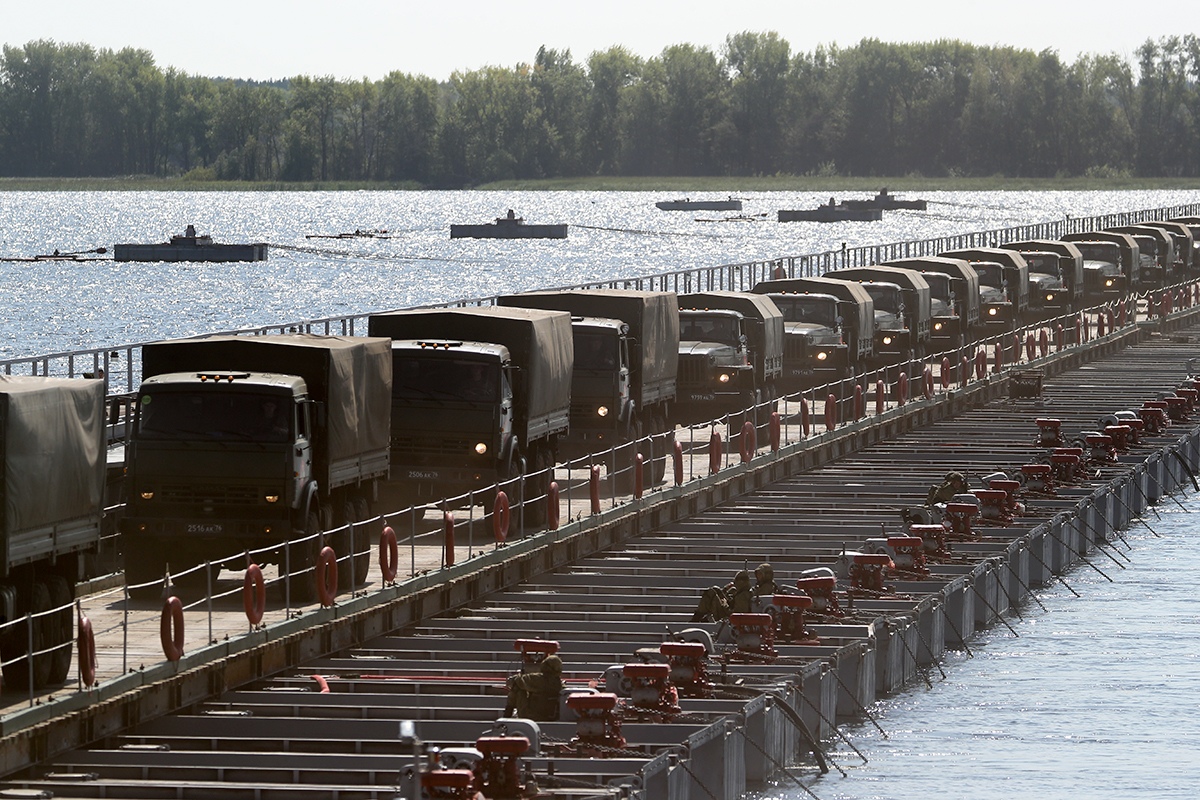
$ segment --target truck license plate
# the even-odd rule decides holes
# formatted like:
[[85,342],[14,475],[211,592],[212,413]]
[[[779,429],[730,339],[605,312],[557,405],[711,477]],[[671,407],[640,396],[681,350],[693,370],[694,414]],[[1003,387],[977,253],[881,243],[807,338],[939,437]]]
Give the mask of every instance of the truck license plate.
[[692,393],[690,396],[690,400],[694,402],[711,402],[715,400],[715,395],[711,394]]
[[219,534],[223,532],[223,525],[214,523],[189,523],[186,528],[187,533],[200,534]]
[[425,470],[407,470],[407,476],[409,480],[437,480],[440,476],[437,471]]

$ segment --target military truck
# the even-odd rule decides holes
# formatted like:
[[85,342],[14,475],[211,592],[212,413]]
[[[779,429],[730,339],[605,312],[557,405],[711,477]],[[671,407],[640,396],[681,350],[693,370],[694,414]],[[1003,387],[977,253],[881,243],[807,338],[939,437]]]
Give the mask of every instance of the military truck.
[[1192,246],[1187,260],[1188,266],[1188,277],[1193,278],[1200,274],[1200,217],[1194,216],[1183,216],[1170,219],[1170,222],[1181,224],[1187,228],[1191,235]]
[[1133,285],[1133,277],[1136,273],[1141,259],[1140,248],[1136,240],[1128,234],[1108,231],[1090,231],[1065,234],[1062,239],[1075,245],[1083,258],[1084,286],[1084,306],[1095,305],[1124,297]]
[[980,278],[981,312],[985,333],[992,334],[1016,329],[1028,315],[1029,298],[1028,267],[1023,257],[1015,251],[998,248],[980,247],[944,252],[940,256],[965,260],[975,269]]
[[783,315],[767,296],[746,292],[714,291],[679,295],[680,339],[678,358],[678,389],[677,418],[683,422],[696,422],[747,409],[778,397],[783,368]]
[[1132,237],[1138,245],[1140,258],[1134,277],[1134,287],[1140,290],[1162,288],[1170,283],[1170,275],[1175,263],[1175,243],[1170,233],[1160,228],[1143,224],[1137,225],[1114,226],[1104,229],[1109,232],[1123,233]]
[[[633,441],[647,434],[664,434],[670,431],[669,406],[676,398],[679,333],[678,299],[674,293],[608,289],[604,290],[542,291],[497,297],[500,306],[569,311],[574,342],[574,365],[571,388],[570,431],[559,443],[562,458],[573,459]],[[660,438],[654,457],[654,481],[660,480],[665,469],[665,438]]]
[[1082,308],[1084,289],[1084,260],[1082,254],[1073,243],[1057,240],[1025,240],[1002,244],[1002,248],[1021,252],[1027,264],[1029,275],[1030,313],[1039,318],[1050,318],[1071,313]]
[[864,371],[873,354],[875,322],[873,299],[860,284],[818,277],[763,280],[752,291],[769,296],[782,313],[784,320],[784,351],[781,384],[784,393],[790,393],[855,375]]
[[901,259],[885,262],[884,266],[901,267],[918,271],[930,286],[932,319],[931,344],[935,351],[955,350],[974,340],[976,331],[980,323],[980,298],[978,273],[964,260],[933,256]]
[[[134,586],[180,570],[204,561],[245,567],[240,554],[247,549],[272,548],[257,563],[275,563],[295,574],[314,564],[321,539],[286,548],[289,539],[368,519],[379,482],[387,477],[391,373],[390,343],[387,339],[298,334],[261,336],[222,335],[157,342],[142,347],[142,373],[126,455],[128,504],[121,526],[127,585]],[[365,578],[369,557],[366,531],[354,544],[356,581]],[[330,542],[340,557],[350,555],[351,529],[347,527]],[[314,580],[292,580],[292,597],[310,597]],[[351,558],[346,558],[339,568],[350,576]]]
[[1169,233],[1173,242],[1173,256],[1174,260],[1167,278],[1169,283],[1176,283],[1195,276],[1198,266],[1194,262],[1194,251],[1195,241],[1192,228],[1185,224],[1177,221],[1148,220],[1140,224],[1144,226],[1163,229]]
[[873,365],[882,366],[907,363],[924,356],[931,342],[932,324],[932,303],[929,285],[918,271],[901,267],[872,266],[839,269],[825,273],[826,278],[859,283],[872,296],[875,319],[875,335]]
[[[531,500],[543,494],[550,481],[550,471],[558,459],[559,442],[569,431],[572,374],[574,357],[571,317],[568,312],[490,306],[482,307],[407,310],[371,315],[368,322],[369,335],[392,338],[393,377],[391,427],[391,479],[387,498],[403,505],[414,499],[437,500],[505,483],[504,491],[516,501],[520,484],[513,481],[527,474],[541,473],[541,485],[524,487]],[[524,510],[527,523],[542,519],[545,503],[533,503]]]
[[[95,553],[100,542],[106,462],[104,415],[105,393],[103,380],[0,376],[0,531],[4,551],[0,564],[0,622],[9,623],[26,615],[66,606],[65,610],[32,619],[32,628],[19,622],[0,630],[0,655],[5,661],[26,657],[3,667],[4,687],[21,691],[64,683],[71,667],[74,611],[71,607],[77,582],[84,578],[84,557]],[[51,652],[29,657],[31,633],[34,652],[56,647]]]

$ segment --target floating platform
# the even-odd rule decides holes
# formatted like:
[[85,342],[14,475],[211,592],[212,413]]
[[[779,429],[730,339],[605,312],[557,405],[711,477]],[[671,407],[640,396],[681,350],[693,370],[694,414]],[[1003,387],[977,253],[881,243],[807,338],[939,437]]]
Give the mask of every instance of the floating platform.
[[882,208],[850,208],[843,204],[831,204],[819,205],[816,209],[802,210],[778,210],[778,222],[809,221],[827,223],[845,221],[859,222],[878,221],[882,219]]
[[450,238],[538,239],[567,239],[567,224],[543,224],[533,225],[527,224],[510,209],[505,217],[496,218],[495,222],[490,224],[451,224]]
[[190,225],[185,234],[172,236],[169,242],[160,244],[116,244],[113,248],[114,260],[120,262],[250,262],[267,260],[268,245],[264,243],[234,244],[217,244],[207,235],[197,235]]
[[723,200],[692,200],[688,198],[666,201],[660,201],[655,204],[658,209],[666,211],[692,211],[696,210],[717,211],[740,211],[743,207],[741,199],[730,198]]
[[843,200],[841,206],[852,209],[909,210],[927,210],[927,201],[923,199],[907,200],[901,200],[890,194],[884,187],[875,197],[867,200]]

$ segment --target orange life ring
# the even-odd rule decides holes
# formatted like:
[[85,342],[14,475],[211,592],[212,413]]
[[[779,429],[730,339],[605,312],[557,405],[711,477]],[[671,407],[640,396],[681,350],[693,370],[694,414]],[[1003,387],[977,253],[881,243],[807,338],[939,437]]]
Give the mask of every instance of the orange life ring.
[[740,440],[740,454],[741,462],[744,463],[751,461],[757,450],[756,431],[753,421],[746,420],[743,425]]
[[78,619],[78,628],[77,645],[80,677],[84,687],[90,687],[96,683],[96,650],[93,626],[89,618],[81,614]]
[[326,608],[334,605],[337,592],[338,578],[337,559],[335,551],[329,546],[324,546],[319,553],[314,572],[318,597],[321,605]]
[[556,481],[551,481],[547,494],[547,514],[548,526],[550,530],[557,530],[560,523],[560,490]]
[[261,568],[256,564],[251,563],[247,568],[244,575],[243,596],[244,612],[251,626],[259,625],[265,612],[266,596],[265,580]]
[[492,524],[495,541],[500,544],[505,542],[509,531],[511,516],[510,504],[507,494],[503,491],[498,491],[494,503]]
[[171,595],[164,603],[160,619],[160,637],[164,655],[169,662],[177,662],[182,658],[184,645],[184,621],[182,604],[179,598]]
[[398,570],[398,544],[394,530],[389,526],[385,526],[381,533],[379,545],[379,561],[382,577],[385,583],[394,583]]

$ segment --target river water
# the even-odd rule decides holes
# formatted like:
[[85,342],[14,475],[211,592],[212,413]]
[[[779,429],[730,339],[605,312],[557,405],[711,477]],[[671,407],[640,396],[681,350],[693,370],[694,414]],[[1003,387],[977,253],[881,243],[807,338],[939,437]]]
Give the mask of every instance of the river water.
[[[890,212],[876,223],[775,223],[777,209],[814,207],[831,193],[740,193],[748,220],[717,222],[731,213],[658,212],[652,203],[674,195],[648,192],[46,193],[0,193],[0,258],[163,241],[190,223],[219,242],[263,241],[273,244],[268,262],[248,264],[119,264],[112,261],[0,263],[0,360],[385,309],[535,288],[820,252],[846,245],[860,246],[1197,201],[1195,192],[1082,192],[920,193],[931,202],[929,212]],[[1200,681],[1200,648],[1196,647],[1194,539],[1200,495],[1180,502],[1166,499],[1147,521],[1161,539],[1141,525],[1128,533],[1128,569],[1105,568],[1114,583],[1087,569],[1066,576],[1081,598],[1059,586],[1044,589],[1012,624],[1018,636],[999,625],[970,642],[973,656],[952,652],[930,680],[879,702],[873,710],[889,738],[867,723],[846,730],[868,763],[843,744],[832,755],[849,773],[803,780],[821,800],[884,798],[1192,798],[1200,785],[1200,719],[1194,694]],[[531,223],[569,223],[571,235],[563,241],[449,240],[449,224],[486,222],[510,208]],[[306,237],[386,228],[390,239],[312,239]],[[810,797],[786,778],[761,799]]]
[[[1200,719],[1196,695],[1200,675],[1194,563],[1200,494],[1188,498],[1164,499],[1147,519],[1124,534],[1125,570],[1100,557],[1091,559],[1113,582],[1083,564],[1063,578],[1081,597],[1058,584],[1035,593],[1046,610],[1031,601],[1020,608],[1022,619],[1007,617],[1017,636],[999,624],[970,642],[971,653],[954,652],[941,664],[946,676],[931,672],[932,689],[922,681],[872,708],[886,738],[868,722],[846,729],[847,736],[869,761],[865,762],[842,742],[832,757],[848,772],[803,781],[820,800],[894,800],[938,797],[950,799],[1085,798],[1089,800],[1196,797],[1200,783]],[[783,778],[775,791],[759,795],[757,800],[809,798],[794,782]]]
[[[747,220],[720,221],[735,214],[716,212],[662,212],[653,203],[675,195],[649,192],[360,192],[14,192],[0,193],[0,258],[89,250],[121,243],[161,243],[190,224],[222,243],[265,241],[273,245],[268,261],[246,264],[149,264],[96,261],[0,262],[0,360],[388,309],[520,290],[820,252],[837,248],[925,238],[1132,209],[1160,207],[1195,201],[1195,192],[1056,192],[920,193],[930,204],[929,212],[889,211],[880,223],[776,223],[779,209],[811,208],[829,198],[830,192],[739,193]],[[511,208],[529,223],[568,223],[567,240],[450,240],[450,224],[488,222]],[[387,229],[391,238],[317,239],[308,236]]]

